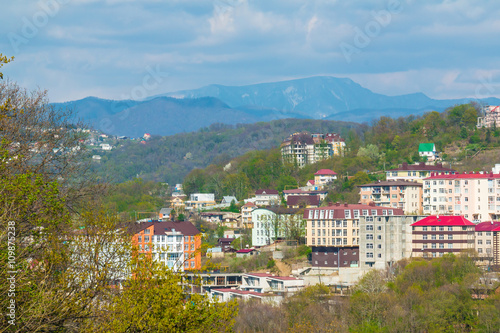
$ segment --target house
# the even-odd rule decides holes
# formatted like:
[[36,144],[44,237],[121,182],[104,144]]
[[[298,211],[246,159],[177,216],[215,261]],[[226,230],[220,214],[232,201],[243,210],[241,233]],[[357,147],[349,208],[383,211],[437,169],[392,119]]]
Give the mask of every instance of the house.
[[224,258],[224,253],[221,247],[213,247],[207,249],[206,256],[210,258]]
[[312,263],[313,267],[330,267],[334,268],[353,267],[359,267],[359,228],[361,216],[383,216],[404,215],[403,210],[401,209],[389,207],[378,207],[373,204],[369,205],[357,204],[341,204],[337,202],[336,204],[324,207],[305,209],[303,217],[306,222],[306,244],[312,248]]
[[482,259],[479,264],[486,265],[500,265],[499,239],[497,234],[500,230],[500,222],[489,221],[485,222],[482,222],[475,225],[475,249],[477,253],[479,258]]
[[457,172],[452,169],[443,167],[442,163],[438,163],[435,165],[428,165],[423,162],[422,162],[411,165],[407,163],[403,163],[400,167],[386,171],[386,180],[397,180],[416,181],[422,183],[424,178],[429,177],[431,173],[454,174]]
[[205,221],[213,223],[219,223],[223,221],[224,217],[224,213],[222,212],[204,212],[200,213],[200,218]]
[[445,216],[441,215],[428,216],[421,220],[411,224],[412,230],[412,257],[419,257],[430,258],[442,256],[446,253],[457,253],[468,250],[474,250],[475,238],[475,225],[471,222],[462,216],[457,216],[449,215]]
[[219,238],[217,243],[220,248],[221,248],[223,252],[227,252],[231,248],[231,244],[234,240],[234,238]]
[[359,261],[361,270],[380,269],[386,269],[391,267],[396,262],[404,258],[410,258],[412,253],[412,224],[426,217],[422,215],[386,215],[384,216],[360,216],[359,233]]
[[137,246],[139,254],[145,254],[150,255],[152,259],[164,264],[175,271],[193,270],[197,270],[201,269],[201,234],[197,228],[189,221],[167,221],[161,222],[155,221],[142,223],[134,226],[135,229],[133,233],[132,240],[133,245]]
[[360,202],[363,204],[369,204],[370,202],[374,202],[376,206],[383,206],[403,209],[405,214],[421,214],[423,209],[422,184],[415,181],[397,180],[392,180],[388,181],[380,181],[373,183],[359,185],[358,187],[360,191]]
[[324,189],[325,186],[337,179],[337,173],[329,169],[322,169],[317,171],[314,175],[314,190],[320,190]]
[[236,252],[236,257],[241,258],[248,257],[246,256],[251,256],[259,254],[259,253],[260,252],[255,249],[241,249],[237,251]]
[[251,202],[246,202],[241,208],[241,214],[242,224],[244,228],[253,228],[252,218],[251,214],[254,209],[259,208],[255,204]]
[[265,208],[258,208],[252,211],[252,220],[254,224],[252,231],[252,246],[263,246],[271,244],[281,238],[289,237],[289,235],[292,231],[296,231],[302,234],[305,230],[305,224],[303,220],[302,215],[298,209],[278,207],[269,207]]
[[456,173],[452,174],[440,173],[433,173],[428,177],[424,179],[423,194],[423,213],[427,215],[445,214],[450,215],[462,215],[467,219],[473,220],[475,222],[500,220],[500,174],[477,172],[479,173],[472,172],[468,173]]
[[424,160],[429,161],[435,161],[438,157],[434,143],[420,143],[419,146],[418,152],[420,157],[424,158]]
[[223,196],[223,198],[221,202],[222,205],[225,205],[230,206],[233,201],[234,201],[235,205],[236,203],[237,205],[238,201],[235,196]]
[[292,295],[305,287],[304,280],[299,278],[284,276],[277,276],[273,274],[265,273],[246,273],[242,275],[242,282],[240,288],[242,290],[263,293],[271,292],[286,296]]
[[208,208],[215,206],[216,202],[215,201],[215,195],[212,193],[194,193],[190,195],[190,200],[189,200],[185,202],[186,206],[186,210],[200,210]]
[[245,199],[245,203],[251,202],[258,206],[276,206],[280,204],[280,196],[278,191],[277,190],[269,189],[260,189],[262,190],[257,190],[255,193],[255,197],[247,199]]
[[320,203],[320,199],[319,195],[305,195],[301,196],[299,195],[295,195],[293,196],[288,196],[286,203],[287,204],[287,208],[306,208],[319,207]]
[[185,203],[184,201],[186,197],[186,195],[178,192],[174,192],[172,195],[170,202],[171,207],[176,210],[183,210],[185,207]]
[[170,218],[171,217],[172,209],[173,208],[162,208],[159,213],[159,220],[166,220]]
[[111,145],[106,143],[101,143],[103,144],[100,144],[102,150],[107,151],[108,151],[112,150],[112,146]]
[[281,153],[283,161],[296,164],[298,167],[302,167],[308,164],[312,164],[329,158],[333,156],[342,156],[345,149],[345,140],[335,133],[319,134],[312,134],[305,132],[300,133],[294,133],[284,140],[280,146]]

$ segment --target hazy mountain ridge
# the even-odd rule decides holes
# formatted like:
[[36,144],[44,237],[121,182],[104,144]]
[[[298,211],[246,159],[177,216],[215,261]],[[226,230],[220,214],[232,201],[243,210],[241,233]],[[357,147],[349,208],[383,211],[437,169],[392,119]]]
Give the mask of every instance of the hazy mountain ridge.
[[[211,85],[197,89],[173,92],[151,97],[142,101],[125,100],[121,101],[107,100],[91,97],[76,101],[56,104],[58,106],[73,108],[77,117],[89,123],[94,127],[110,134],[136,137],[148,133],[159,135],[172,135],[178,133],[195,131],[214,123],[237,124],[288,118],[342,120],[360,122],[368,122],[381,116],[401,117],[413,114],[418,115],[431,110],[442,111],[448,107],[469,102],[471,98],[440,100],[432,99],[422,93],[417,93],[395,96],[391,96],[375,93],[348,78],[340,78],[319,76],[301,79],[242,86]],[[482,100],[494,105],[500,104],[500,100],[495,97]]]

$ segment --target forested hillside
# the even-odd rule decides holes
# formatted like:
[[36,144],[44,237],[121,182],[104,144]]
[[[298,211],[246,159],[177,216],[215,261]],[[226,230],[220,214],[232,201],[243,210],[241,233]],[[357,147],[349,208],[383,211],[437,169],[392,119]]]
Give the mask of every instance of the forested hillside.
[[[442,113],[430,112],[420,117],[411,116],[397,119],[383,117],[370,126],[360,127],[361,131],[350,131],[346,136],[348,150],[345,157],[335,157],[300,169],[291,164],[282,163],[278,149],[263,151],[253,151],[232,160],[229,166],[226,162],[211,165],[205,169],[196,169],[190,172],[185,179],[184,186],[186,193],[199,192],[214,192],[218,198],[224,195],[235,195],[239,200],[259,188],[274,188],[280,190],[304,186],[308,179],[313,179],[313,175],[318,169],[329,168],[341,175],[340,179],[332,185],[329,200],[342,200],[353,202],[358,201],[356,185],[385,177],[384,171],[404,162],[412,163],[423,161],[418,154],[419,143],[434,142],[445,163],[451,163],[452,167],[460,171],[489,170],[498,161],[495,149],[500,146],[500,131],[496,129],[476,129],[478,111],[476,105],[466,104],[451,108]],[[481,149],[489,151],[479,166],[472,157]]]
[[322,133],[331,132],[339,133],[345,137],[351,132],[361,137],[363,136],[363,126],[359,124],[334,121],[286,119],[267,122],[231,126],[233,125],[214,124],[197,132],[178,134],[173,136],[155,137],[143,144],[136,141],[121,141],[120,146],[112,151],[104,153],[100,164],[94,164],[95,171],[102,177],[115,182],[123,182],[138,177],[148,180],[173,184],[182,182],[185,176],[192,170],[196,168],[204,168],[211,164],[224,165],[232,159],[249,151],[262,150],[278,147],[284,138],[297,131],[306,131]]

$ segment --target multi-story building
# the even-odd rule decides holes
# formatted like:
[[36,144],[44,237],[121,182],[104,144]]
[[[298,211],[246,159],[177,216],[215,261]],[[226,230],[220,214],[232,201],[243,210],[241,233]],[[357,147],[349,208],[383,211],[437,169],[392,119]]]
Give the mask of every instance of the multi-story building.
[[304,280],[299,278],[283,276],[275,276],[274,274],[262,273],[246,273],[242,275],[242,283],[240,287],[241,290],[258,292],[262,293],[271,292],[285,296],[291,295],[305,287]]
[[306,196],[304,195],[313,196],[319,196],[320,202],[321,202],[325,199],[328,194],[328,191],[326,190],[304,191],[306,190],[300,189],[292,189],[290,190],[284,190],[283,193],[284,200],[287,201],[290,196]]
[[198,229],[189,221],[167,221],[163,222],[149,222],[138,225],[132,237],[132,243],[139,248],[137,252],[150,255],[152,259],[162,263],[176,271],[193,270],[197,270],[201,269],[201,235]]
[[462,216],[453,216],[433,215],[427,217],[412,224],[412,256],[428,258],[442,256],[446,253],[451,253],[456,254],[463,251],[474,250],[475,232],[475,224],[471,222]]
[[426,216],[406,215],[391,216],[360,216],[359,239],[359,255],[360,267],[363,269],[369,269],[373,268],[380,269],[384,269],[390,267],[396,262],[404,258],[410,258],[412,250],[412,224],[424,218]]
[[247,199],[244,199],[245,203],[251,202],[257,205],[258,206],[278,206],[280,203],[280,195],[278,191],[277,190],[269,189],[260,189],[262,190],[257,190],[255,193],[255,197]]
[[251,216],[252,211],[258,208],[255,204],[251,202],[248,202],[242,206],[241,209],[241,214],[242,224],[244,228],[247,228],[252,229],[253,227],[252,218],[252,214]]
[[403,209],[388,207],[379,207],[372,204],[368,205],[358,204],[343,204],[337,203],[334,205],[317,208],[304,209],[304,218],[306,221],[306,244],[312,248],[312,265],[318,267],[358,267],[359,263],[359,225],[361,216],[384,216],[403,215]]
[[314,175],[314,184],[315,190],[321,190],[328,184],[332,182],[337,179],[337,173],[329,169],[322,169],[317,171]]
[[185,207],[185,203],[186,195],[182,193],[178,192],[174,192],[173,194],[172,192],[172,197],[170,201],[170,206],[174,209],[178,211],[183,210]]
[[303,232],[305,229],[305,224],[302,217],[302,214],[298,213],[299,209],[286,208],[280,207],[270,207],[266,208],[258,208],[252,211],[251,218],[254,225],[252,232],[252,246],[264,246],[274,243],[277,239],[286,237],[292,230]]
[[188,210],[197,210],[204,209],[212,207],[216,205],[215,199],[215,195],[212,193],[194,193],[190,195],[190,200],[189,200],[185,202],[187,211]]
[[310,134],[306,132],[294,133],[281,144],[281,152],[283,160],[295,164],[300,167],[327,159],[333,156],[342,156],[345,149],[345,140],[341,138],[338,134],[333,133],[321,134]]
[[370,202],[374,202],[376,206],[383,206],[403,209],[405,214],[422,214],[422,184],[415,181],[391,180],[389,181],[380,181],[373,183],[366,184],[358,186],[360,190],[360,202],[363,204],[369,204]]
[[498,265],[500,264],[498,248],[498,237],[497,239],[495,248],[495,235],[500,229],[500,222],[487,221],[489,222],[481,222],[475,226],[475,249],[478,255],[478,257],[482,259],[480,264],[487,265]]
[[486,173],[473,173],[451,174],[433,174],[424,180],[423,195],[424,214],[439,214],[464,215],[464,217],[478,222],[496,220],[500,219],[500,174]]
[[484,106],[483,107],[483,112],[484,116],[482,117],[478,117],[477,120],[477,127],[480,128],[484,127],[488,128],[492,128],[496,126],[498,127],[500,123],[500,106],[494,106],[486,105]]
[[457,172],[455,170],[443,167],[443,165],[439,163],[435,165],[428,165],[423,162],[412,165],[407,164],[409,163],[403,163],[400,167],[386,171],[386,180],[397,180],[416,181],[422,183],[424,178],[429,177],[433,173],[453,174]]

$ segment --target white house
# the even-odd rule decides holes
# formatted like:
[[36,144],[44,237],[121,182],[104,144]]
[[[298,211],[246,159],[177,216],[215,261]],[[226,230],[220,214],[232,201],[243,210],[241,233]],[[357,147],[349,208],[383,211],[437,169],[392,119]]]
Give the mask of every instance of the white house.
[[275,206],[279,205],[280,201],[280,196],[278,191],[276,190],[268,189],[265,189],[261,190],[257,190],[255,193],[255,197],[247,199],[245,199],[245,203],[251,202],[258,206]]
[[283,276],[275,276],[274,274],[262,273],[247,273],[242,275],[242,283],[239,289],[246,291],[250,291],[262,293],[271,292],[286,295],[290,295],[300,290],[305,287],[304,280],[299,278]]
[[428,161],[432,161],[436,160],[437,156],[437,152],[434,143],[421,143],[419,146],[419,156],[422,157],[426,157]]

